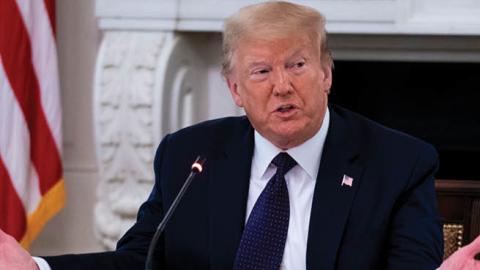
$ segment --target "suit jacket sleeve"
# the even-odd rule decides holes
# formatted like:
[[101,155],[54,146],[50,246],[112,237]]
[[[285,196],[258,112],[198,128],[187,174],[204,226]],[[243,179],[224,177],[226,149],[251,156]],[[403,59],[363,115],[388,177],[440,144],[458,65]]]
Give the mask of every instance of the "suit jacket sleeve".
[[434,175],[437,170],[438,164],[438,158],[435,150],[431,147],[424,147],[419,154],[407,186],[396,202],[392,214],[390,238],[388,242],[388,269],[419,269],[432,270],[437,268],[441,263],[443,255],[443,236],[441,222],[438,216],[436,195],[434,187]]

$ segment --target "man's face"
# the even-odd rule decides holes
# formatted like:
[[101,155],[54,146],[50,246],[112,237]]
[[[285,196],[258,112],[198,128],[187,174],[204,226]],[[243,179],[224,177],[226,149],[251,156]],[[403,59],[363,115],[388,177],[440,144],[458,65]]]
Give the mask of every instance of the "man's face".
[[236,105],[243,107],[254,128],[263,136],[280,148],[287,149],[298,145],[309,139],[320,129],[327,106],[328,94],[332,80],[331,69],[329,65],[321,63],[318,46],[304,36],[281,39],[268,40],[260,39],[248,39],[241,42],[235,51],[233,57],[233,69],[227,77],[227,82]]

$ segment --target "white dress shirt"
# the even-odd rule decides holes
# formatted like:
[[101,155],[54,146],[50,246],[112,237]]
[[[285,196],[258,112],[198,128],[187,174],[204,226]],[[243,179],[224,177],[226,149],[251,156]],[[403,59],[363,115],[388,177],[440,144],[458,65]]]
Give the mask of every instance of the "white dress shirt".
[[32,257],[40,270],[51,270],[51,267],[49,265],[43,258],[39,257]]
[[[285,176],[287,186],[289,195],[290,207],[290,212],[289,225],[284,254],[281,266],[281,270],[299,270],[306,269],[306,253],[310,216],[312,204],[314,189],[320,162],[329,124],[329,112],[327,108],[321,128],[314,136],[302,144],[286,151],[297,163]],[[269,179],[274,175],[276,170],[275,166],[270,164],[273,158],[282,151],[255,131],[254,138],[254,152],[252,161],[250,185],[247,203],[247,219],[256,201],[266,185]],[[51,270],[48,264],[43,258],[33,257],[40,270]]]
[[[299,270],[306,269],[306,251],[310,218],[314,189],[321,159],[323,148],[327,133],[329,124],[329,112],[327,108],[321,128],[314,136],[302,144],[286,151],[297,163],[285,176],[286,183],[288,190],[290,206],[290,214],[288,231],[283,258],[280,269],[285,270]],[[258,198],[270,179],[275,173],[276,167],[271,164],[272,159],[283,150],[274,145],[255,131],[254,138],[254,152],[252,162],[250,184],[247,203],[247,220]]]

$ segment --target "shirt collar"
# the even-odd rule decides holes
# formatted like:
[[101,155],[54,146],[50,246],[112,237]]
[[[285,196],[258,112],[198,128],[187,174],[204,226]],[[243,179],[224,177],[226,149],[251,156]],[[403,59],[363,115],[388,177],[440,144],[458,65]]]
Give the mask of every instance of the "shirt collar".
[[[303,168],[312,179],[316,179],[318,172],[321,158],[329,124],[330,116],[328,106],[320,129],[314,136],[300,145],[287,150],[286,152],[295,159],[298,165]],[[263,176],[272,160],[278,153],[282,152],[282,150],[274,145],[255,130],[254,135],[254,152],[252,164],[253,168],[252,172],[258,176]]]

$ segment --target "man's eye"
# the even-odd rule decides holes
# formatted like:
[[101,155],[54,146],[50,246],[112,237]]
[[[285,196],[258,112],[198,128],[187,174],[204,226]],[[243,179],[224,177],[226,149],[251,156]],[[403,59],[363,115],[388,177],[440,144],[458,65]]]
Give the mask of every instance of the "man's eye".
[[259,74],[260,75],[268,73],[270,71],[267,69],[259,69],[261,70],[257,70],[252,73],[257,74]]
[[305,64],[305,62],[304,61],[300,61],[300,62],[295,63],[294,67],[296,68],[300,68],[304,66]]

